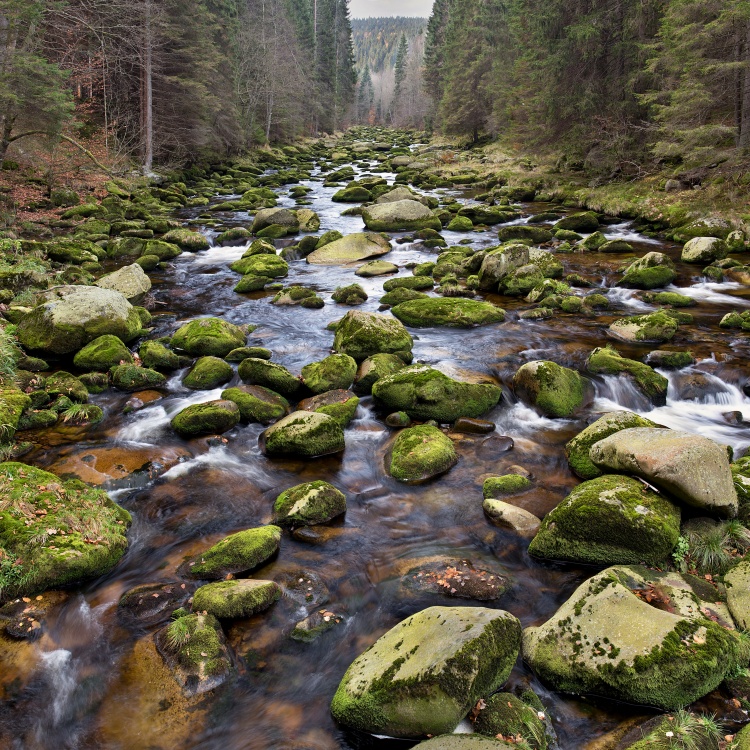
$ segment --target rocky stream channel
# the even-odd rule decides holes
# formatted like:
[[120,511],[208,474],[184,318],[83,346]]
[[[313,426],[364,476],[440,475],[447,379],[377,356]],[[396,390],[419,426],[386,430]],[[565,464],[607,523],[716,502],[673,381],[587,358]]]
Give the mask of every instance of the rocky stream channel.
[[[30,451],[18,459],[32,467],[105,490],[131,517],[126,543],[101,575],[47,591],[20,586],[0,615],[0,747],[31,749],[183,750],[409,748],[433,734],[480,731],[489,739],[428,741],[424,747],[626,748],[634,739],[588,745],[629,721],[642,736],[669,730],[661,712],[684,708],[719,717],[732,735],[749,719],[749,625],[746,507],[750,468],[739,459],[750,445],[749,375],[750,279],[744,237],[706,223],[683,237],[717,234],[725,238],[692,240],[693,255],[629,220],[538,201],[503,187],[416,179],[431,162],[403,140],[377,147],[346,140],[286,153],[290,163],[216,174],[156,193],[179,193],[171,219],[200,233],[196,250],[138,260],[152,286],[130,296],[152,312],[147,334],[120,336],[154,377],[131,372],[84,378],[104,419],[79,426],[64,422],[16,433]],[[92,335],[56,357],[29,308],[15,311],[19,342],[51,366],[81,376],[99,356],[129,359],[110,338],[71,360]],[[364,211],[370,229],[388,234],[335,242],[366,230],[359,206],[388,195],[396,179],[410,204],[384,202]],[[48,483],[55,477],[16,467],[2,480]],[[101,258],[102,273],[133,265],[133,256]],[[65,521],[33,541],[54,548]],[[209,317],[222,320],[209,329],[184,325]],[[13,513],[6,483],[0,520]],[[210,414],[185,408],[220,400]],[[700,555],[713,543],[721,564]]]

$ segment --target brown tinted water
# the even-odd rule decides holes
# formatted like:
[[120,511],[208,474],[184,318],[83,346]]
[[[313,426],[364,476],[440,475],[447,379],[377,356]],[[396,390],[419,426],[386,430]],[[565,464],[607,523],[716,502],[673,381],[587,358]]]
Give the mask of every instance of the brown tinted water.
[[[105,409],[106,419],[99,427],[53,429],[33,436],[39,447],[23,460],[66,476],[75,476],[105,488],[134,515],[128,552],[110,575],[50,598],[45,635],[33,644],[3,640],[0,649],[0,746],[14,749],[211,750],[410,748],[414,743],[353,735],[334,724],[329,712],[330,699],[350,662],[400,619],[431,605],[487,606],[510,610],[527,626],[546,621],[593,569],[541,563],[529,558],[524,541],[489,524],[482,511],[482,480],[519,464],[533,475],[534,489],[513,501],[542,517],[578,483],[567,467],[562,446],[598,414],[616,408],[633,409],[665,425],[684,428],[732,445],[740,455],[750,443],[750,428],[726,420],[724,413],[738,410],[750,418],[750,403],[744,395],[748,348],[744,334],[720,331],[717,323],[726,312],[750,306],[747,289],[733,284],[707,284],[696,267],[680,266],[676,287],[698,299],[694,324],[682,327],[668,349],[691,349],[700,362],[682,374],[671,373],[668,405],[655,409],[627,380],[595,378],[596,400],[577,420],[547,420],[515,400],[508,386],[517,368],[526,361],[548,359],[582,370],[589,351],[607,342],[606,327],[615,318],[652,309],[630,291],[610,290],[611,309],[603,314],[558,315],[540,323],[517,320],[526,302],[490,297],[509,312],[507,323],[469,330],[425,329],[415,331],[415,358],[456,377],[490,379],[505,386],[501,404],[487,416],[498,428],[491,436],[454,435],[460,462],[450,473],[423,486],[404,486],[385,475],[383,460],[393,434],[366,397],[346,433],[346,451],[338,457],[313,460],[267,459],[258,448],[259,425],[240,426],[219,439],[182,440],[169,428],[169,419],[185,405],[215,399],[221,391],[192,392],[182,386],[179,372],[138,411],[122,413],[132,396],[111,391],[90,399]],[[285,532],[279,555],[252,575],[284,584],[284,598],[265,614],[224,625],[235,660],[235,674],[225,686],[203,697],[185,698],[154,648],[153,633],[163,624],[138,629],[120,624],[116,602],[132,586],[180,581],[179,563],[230,533],[270,522],[273,499],[290,485],[325,479],[347,493],[346,517],[302,540]],[[269,293],[234,294],[237,277],[227,267],[247,249],[243,246],[183,255],[154,275],[155,336],[170,334],[183,322],[206,314],[257,327],[247,343],[267,347],[292,373],[330,353],[334,335],[325,326],[348,311],[329,299],[335,287],[359,281],[371,297],[361,310],[377,311],[384,279],[357,279],[352,268],[317,267],[294,261],[287,282],[313,286],[327,301],[321,311],[271,306]],[[539,682],[519,658],[509,686],[530,685],[546,703],[563,748],[578,748],[644,709],[556,694]],[[511,586],[499,600],[487,603],[416,592],[402,585],[401,577],[415,566],[436,560],[463,560],[507,578]],[[580,273],[606,293],[627,258],[657,249],[679,260],[679,247],[646,239],[624,223],[605,227],[606,236],[628,238],[636,252],[623,255],[579,254],[559,256],[567,273]],[[322,230],[362,231],[361,218],[339,216],[344,207],[329,200],[334,190],[312,180],[311,207],[321,215]],[[295,624],[322,607],[342,617],[344,622],[308,645],[289,638]],[[410,242],[395,245],[388,258],[400,266],[435,258],[435,252]],[[494,245],[495,232],[444,234],[450,245],[467,238],[476,249]],[[684,400],[687,375],[705,373],[698,399]],[[617,344],[622,354],[640,360],[653,346]],[[247,214],[224,214],[227,224],[247,224]],[[547,207],[526,204],[526,216]],[[281,188],[281,205],[294,205]],[[722,707],[721,694],[710,705]]]

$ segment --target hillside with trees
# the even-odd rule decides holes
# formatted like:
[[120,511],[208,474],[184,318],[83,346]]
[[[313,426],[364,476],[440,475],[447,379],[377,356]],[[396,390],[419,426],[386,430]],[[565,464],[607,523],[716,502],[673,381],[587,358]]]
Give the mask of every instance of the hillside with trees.
[[460,0],[437,0],[428,24],[425,69],[426,87],[433,100],[432,123],[437,131],[476,139],[503,134],[531,149],[563,148],[569,162],[606,175],[626,170],[653,159],[698,166],[723,159],[750,146],[750,5],[743,0],[654,0],[633,4],[616,0],[572,1],[511,0],[471,3]]
[[155,161],[179,163],[208,154],[228,155],[258,144],[289,141],[304,135],[335,130],[348,124],[356,83],[347,0],[71,0],[67,3],[7,0],[0,7],[0,161],[10,145],[31,137],[52,142],[62,134],[72,139],[83,130],[100,127],[104,131],[108,158],[120,153],[138,159],[147,172]]

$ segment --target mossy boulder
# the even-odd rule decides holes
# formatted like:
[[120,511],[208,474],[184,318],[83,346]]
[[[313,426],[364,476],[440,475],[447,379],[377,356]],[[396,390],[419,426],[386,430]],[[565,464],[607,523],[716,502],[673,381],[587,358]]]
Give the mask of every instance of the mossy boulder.
[[712,514],[731,517],[737,514],[738,502],[726,449],[707,438],[683,431],[641,427],[619,431],[595,443],[589,453],[592,462],[604,470],[634,474],[689,505],[705,510]]
[[[176,244],[162,240],[148,240],[142,250],[141,256],[154,256],[158,258],[160,262],[171,260],[182,254],[181,248]],[[125,248],[131,247],[135,248],[135,238],[129,238],[128,242],[124,242],[118,248],[118,254],[124,252]]]
[[228,536],[199,554],[186,560],[180,571],[192,578],[202,580],[221,580],[227,577],[246,573],[260,566],[278,552],[281,541],[281,528],[274,525],[267,525],[237,532]]
[[362,203],[367,202],[372,200],[373,196],[370,190],[361,185],[355,184],[352,184],[334,193],[331,199],[335,202]]
[[295,213],[291,210],[279,207],[273,208],[265,208],[258,211],[255,215],[251,229],[251,232],[256,235],[263,230],[272,226],[278,226],[284,228],[284,234],[291,234],[296,233],[299,229],[299,222]]
[[216,243],[221,246],[233,246],[242,245],[248,243],[252,235],[248,230],[242,227],[233,227],[219,234],[216,238]]
[[714,262],[726,258],[729,253],[729,249],[726,243],[721,239],[710,237],[695,237],[687,242],[683,248],[681,255],[682,262],[687,263],[705,264]]
[[654,350],[647,355],[646,361],[650,366],[665,369],[681,369],[695,364],[696,360],[691,351],[680,351]]
[[621,430],[638,427],[658,427],[655,423],[634,413],[627,411],[619,411],[606,414],[594,422],[567,443],[565,447],[565,451],[570,467],[574,473],[583,479],[593,479],[602,475],[603,471],[591,461],[589,454],[590,448],[597,442]]
[[503,741],[482,736],[478,734],[445,734],[420,743],[414,748],[423,748],[423,750],[517,750],[518,745],[515,740],[511,743],[507,743]]
[[161,237],[164,242],[175,244],[183,250],[195,252],[209,249],[210,244],[207,238],[199,232],[184,228],[173,229]]
[[466,216],[456,216],[451,219],[446,228],[448,231],[463,232],[469,232],[473,230],[474,226],[472,220]]
[[275,501],[273,509],[275,523],[281,526],[307,526],[323,524],[346,512],[346,496],[334,486],[324,481],[314,481],[295,486],[281,493]]
[[395,306],[407,301],[422,299],[429,299],[428,295],[418,291],[402,287],[398,287],[392,291],[385,294],[380,300],[381,305]]
[[270,278],[263,276],[257,276],[253,274],[247,274],[238,282],[233,291],[237,293],[249,293],[263,290],[272,280]]
[[300,401],[297,407],[299,411],[309,411],[325,414],[336,420],[343,429],[354,419],[360,399],[350,391],[342,389],[328,391],[304,400]]
[[547,416],[567,418],[573,416],[586,402],[590,386],[578,372],[549,361],[534,361],[524,365],[514,374],[513,387],[515,393],[521,400],[534,406]]
[[180,327],[174,335],[171,342],[172,347],[193,356],[208,356],[223,357],[236,348],[244,346],[247,334],[239,327],[219,318],[209,317],[194,320]]
[[502,227],[498,232],[498,238],[500,242],[506,242],[512,240],[524,240],[534,244],[540,244],[551,241],[553,237],[552,232],[547,228],[539,226],[525,225],[513,225]]
[[156,341],[146,341],[139,347],[139,356],[144,367],[157,370],[165,370],[169,371],[178,369],[180,366],[180,361],[178,355],[166,347],[163,343]]
[[501,610],[469,607],[430,607],[408,618],[390,630],[352,663],[343,678],[333,698],[331,709],[334,718],[343,725],[360,731],[393,737],[416,738],[452,731],[481,697],[489,695],[506,681],[517,658],[520,638],[520,623],[514,616]]
[[230,365],[222,359],[210,356],[206,356],[198,359],[190,370],[183,379],[183,385],[189,388],[199,390],[210,390],[230,381],[234,375],[234,371]]
[[143,367],[139,367],[133,364],[126,364],[113,367],[110,371],[110,375],[113,386],[119,390],[130,392],[161,387],[166,383],[166,379],[164,375],[154,370]]
[[221,434],[234,428],[240,421],[240,410],[237,404],[228,400],[215,400],[204,403],[188,406],[173,417],[170,424],[181,436],[189,438],[205,434]]
[[422,482],[445,473],[456,465],[458,458],[453,442],[437,428],[429,425],[406,428],[399,433],[389,451],[386,461],[389,474],[399,481],[410,483]]
[[517,474],[510,474],[497,477],[490,477],[485,480],[483,484],[483,495],[484,499],[495,499],[519,494],[531,488],[534,484],[527,477]]
[[17,334],[19,342],[27,350],[55,355],[72,354],[100,336],[111,334],[128,343],[139,335],[142,326],[139,314],[123,295],[116,291],[85,286],[56,287],[50,294],[50,300],[36,307],[22,318],[18,325]]
[[383,408],[389,412],[404,411],[410,418],[420,420],[435,420],[442,423],[452,423],[461,417],[478,418],[497,405],[501,395],[501,388],[493,384],[477,384],[454,380],[441,372],[424,365],[415,365],[401,370],[376,381],[372,388],[372,393]]
[[315,457],[338,453],[344,450],[345,445],[343,429],[333,417],[316,412],[296,411],[264,430],[260,437],[260,446],[264,454],[271,456],[290,456]]
[[505,311],[488,302],[456,298],[428,298],[407,301],[395,306],[392,311],[394,316],[407,325],[414,327],[424,327],[441,326],[459,328],[469,328],[503,322],[505,318]]
[[541,528],[529,546],[529,553],[540,558],[598,565],[627,564],[644,564],[661,567],[668,561],[680,535],[680,509],[663,496],[650,490],[636,479],[617,475],[606,475],[583,483],[544,518]]
[[350,311],[337,325],[333,347],[337,352],[345,354],[360,362],[378,353],[399,354],[410,354],[413,344],[413,339],[401,322],[390,316],[359,311]]
[[372,388],[374,383],[386,376],[391,375],[403,369],[406,365],[398,356],[391,354],[377,354],[363,361],[358,368],[354,385],[354,391],[359,394],[368,395],[372,392]]
[[58,371],[47,377],[45,383],[45,392],[52,398],[62,395],[74,402],[81,403],[87,403],[89,394],[87,389],[80,379],[68,372],[64,371]]
[[246,383],[265,387],[284,396],[293,396],[301,386],[300,380],[281,365],[259,358],[246,358],[240,363],[238,371],[241,379]]
[[95,286],[105,289],[110,289],[121,293],[132,304],[139,303],[151,289],[151,281],[140,264],[131,264],[101,277],[95,282]]
[[[497,291],[499,284],[518,269],[527,266],[530,261],[530,248],[523,244],[511,244],[488,252],[484,258],[478,274],[480,290]],[[539,282],[543,281],[540,277]]]
[[91,488],[79,480],[62,480],[53,474],[22,463],[8,462],[0,465],[0,601],[31,594],[51,588],[97,577],[109,572],[125,553],[128,544],[126,534],[131,519],[129,513],[113,502],[105,492]]
[[609,327],[609,332],[618,339],[630,342],[653,343],[663,343],[671,340],[676,333],[679,325],[677,320],[662,311],[649,314],[630,316],[616,320]]
[[439,218],[433,214],[431,210],[418,201],[409,199],[371,205],[363,209],[362,216],[367,228],[375,232],[415,231],[427,229],[441,230],[442,226]]
[[197,589],[194,594],[192,607],[195,612],[205,612],[219,619],[227,619],[246,618],[266,610],[272,606],[281,596],[281,588],[273,581],[250,579],[221,581],[204,585]]
[[264,253],[249,255],[229,265],[231,270],[244,276],[257,277],[269,279],[282,278],[288,275],[289,267],[286,261],[282,258],[276,255],[271,255]]
[[530,750],[547,750],[550,740],[546,733],[546,727],[544,722],[539,716],[540,712],[544,718],[544,712],[540,711],[538,703],[530,705],[511,693],[497,693],[484,701],[484,707],[479,711],[474,727],[477,734],[495,738],[499,736],[504,737],[516,738],[521,737]]
[[419,290],[431,290],[434,286],[434,282],[429,276],[407,276],[394,278],[390,279],[383,284],[383,288],[385,292],[392,292],[398,289]]
[[106,372],[112,367],[125,363],[133,364],[133,357],[130,351],[121,340],[116,336],[109,334],[95,339],[80,350],[75,356],[73,361],[75,366],[84,370]]
[[669,381],[663,376],[653,370],[649,365],[622,357],[616,350],[608,347],[594,349],[588,358],[586,365],[588,372],[599,375],[615,375],[624,374],[633,379],[643,393],[657,405],[665,405]]
[[279,291],[271,301],[271,304],[279,306],[293,306],[298,305],[305,308],[312,309],[320,309],[325,305],[324,300],[318,296],[315,290],[303,286],[293,285]]
[[651,252],[630,264],[625,271],[623,278],[618,282],[618,286],[648,290],[664,286],[673,282],[677,276],[673,261],[667,255],[657,252]]
[[368,232],[364,233],[351,234],[326,244],[307,256],[307,263],[317,265],[337,265],[357,262],[365,259],[381,256],[391,251],[391,245],[388,239],[379,233]]
[[598,231],[600,224],[597,216],[594,212],[589,211],[572,214],[555,223],[554,230],[564,230],[585,233]]
[[222,392],[221,398],[236,403],[240,410],[241,421],[250,423],[257,422],[264,424],[270,424],[286,416],[290,411],[289,403],[284,397],[270,389],[255,385],[242,385],[237,387],[228,389]]
[[351,306],[357,306],[363,304],[369,297],[362,286],[358,284],[352,284],[344,287],[339,287],[333,292],[332,297],[334,302]]
[[102,252],[100,248],[88,239],[78,238],[60,238],[46,244],[46,254],[52,260],[62,263],[66,263],[78,265],[89,262],[97,262]]
[[724,577],[724,582],[727,592],[727,603],[733,619],[737,626],[746,632],[750,627],[750,560],[744,559],[727,573]]
[[398,266],[387,261],[377,260],[373,260],[361,266],[354,274],[360,277],[367,278],[390,274],[399,272]]
[[257,358],[270,360],[272,356],[272,352],[268,349],[263,347],[240,347],[233,350],[223,358],[228,362],[241,362],[245,359],[250,358]]
[[345,354],[333,354],[321,361],[307,365],[301,370],[301,378],[303,385],[314,393],[319,394],[332,390],[347,389],[353,384],[357,371],[357,363],[353,358]]
[[176,680],[187,696],[194,696],[203,694],[219,687],[227,680],[233,669],[230,655],[221,626],[214,616],[209,614],[185,614],[156,633],[155,639],[157,648],[167,664],[171,669]]
[[523,637],[523,657],[542,681],[559,691],[580,694],[594,694],[630,703],[653,706],[665,710],[675,710],[695,701],[715,689],[742,658],[743,649],[736,634],[721,623],[729,625],[725,605],[717,601],[716,590],[701,579],[675,573],[660,573],[637,566],[616,566],[603,571],[582,584],[550,620],[538,627],[526,628]]

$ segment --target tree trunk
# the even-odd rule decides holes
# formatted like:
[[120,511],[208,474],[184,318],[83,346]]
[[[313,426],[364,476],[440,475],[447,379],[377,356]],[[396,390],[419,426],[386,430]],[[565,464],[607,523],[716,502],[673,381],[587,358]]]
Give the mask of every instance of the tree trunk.
[[744,58],[745,62],[744,79],[741,113],[738,147],[743,150],[750,149],[750,22],[747,23],[746,36],[744,48]]
[[0,163],[4,160],[9,146],[11,142],[11,136],[14,123],[14,118],[4,113],[0,118],[0,123],[2,127],[2,132],[0,135]]
[[146,0],[144,8],[145,12],[144,43],[143,86],[143,173],[151,172],[153,165],[153,49],[151,5],[151,0]]

